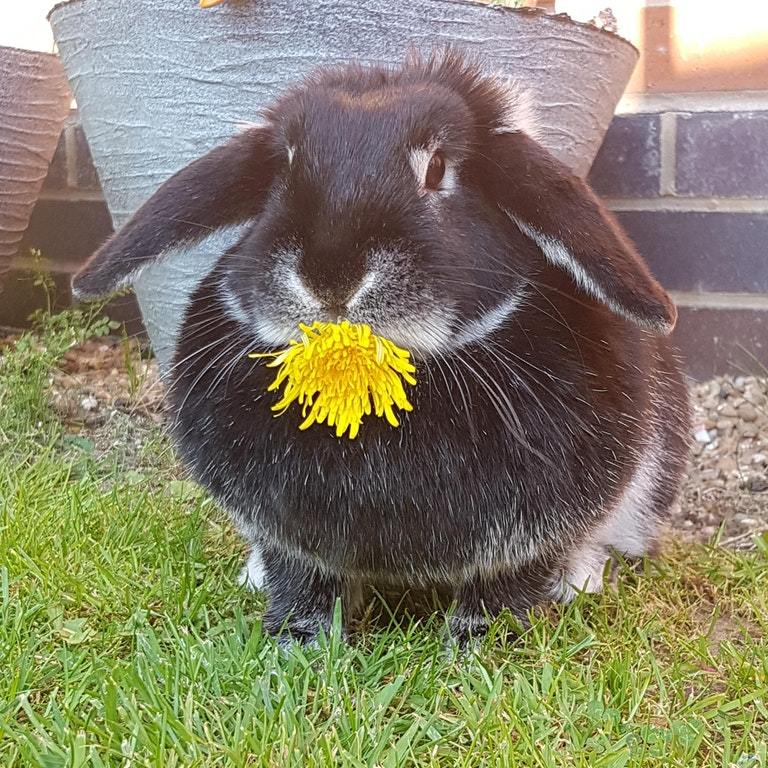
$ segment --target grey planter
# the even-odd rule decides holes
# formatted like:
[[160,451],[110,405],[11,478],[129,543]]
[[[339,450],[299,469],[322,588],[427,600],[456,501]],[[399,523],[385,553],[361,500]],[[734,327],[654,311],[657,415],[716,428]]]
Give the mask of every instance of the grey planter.
[[[82,122],[116,227],[120,225],[169,175],[233,134],[241,122],[254,121],[257,111],[285,86],[318,65],[357,60],[397,62],[411,46],[425,51],[437,44],[455,43],[482,55],[493,66],[524,81],[538,100],[545,144],[580,174],[587,172],[636,61],[637,49],[621,38],[586,25],[528,10],[517,11],[457,0],[240,0],[203,12],[190,0],[71,0],[56,6],[48,17],[81,112]],[[184,257],[172,257],[144,272],[135,287],[145,321],[162,366],[167,365],[183,309],[191,291],[221,250],[207,245]]]
[[54,154],[60,134],[69,111],[72,97],[60,62],[54,55],[0,46],[0,289],[5,274],[15,256]]

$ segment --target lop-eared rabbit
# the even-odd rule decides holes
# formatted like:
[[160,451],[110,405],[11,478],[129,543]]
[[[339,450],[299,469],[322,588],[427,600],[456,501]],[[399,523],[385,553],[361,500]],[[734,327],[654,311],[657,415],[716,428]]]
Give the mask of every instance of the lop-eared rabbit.
[[[459,643],[485,632],[488,619],[506,607],[521,618],[536,604],[600,588],[604,565],[614,551],[633,558],[653,550],[660,527],[676,499],[687,455],[688,393],[669,339],[677,311],[617,223],[586,184],[537,143],[534,110],[523,90],[454,51],[387,69],[355,65],[318,72],[280,97],[255,125],[181,170],[162,186],[76,276],[73,287],[80,297],[99,296],[130,282],[147,264],[227,227],[242,226],[239,242],[224,253],[190,299],[167,382],[174,443],[187,469],[228,511],[253,548],[245,580],[267,589],[266,631],[306,643],[328,628],[338,597],[347,622],[359,606],[362,584],[449,588],[456,603],[448,625]],[[397,429],[376,417],[365,420],[357,439],[338,438],[323,424],[300,432],[301,408],[275,418],[268,386],[275,372],[246,353],[282,349],[297,332],[298,323],[342,318],[364,324],[413,353],[419,384],[408,393],[414,406]]]

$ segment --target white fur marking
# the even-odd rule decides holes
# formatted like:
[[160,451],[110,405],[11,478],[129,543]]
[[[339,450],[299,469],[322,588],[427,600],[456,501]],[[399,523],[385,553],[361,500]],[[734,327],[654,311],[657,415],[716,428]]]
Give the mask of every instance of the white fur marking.
[[[162,262],[167,261],[171,262],[188,258],[185,254],[192,254],[222,252],[233,245],[239,238],[245,229],[252,222],[248,222],[232,225],[211,230],[203,237],[190,242],[181,241],[151,257],[141,265],[124,276],[111,290],[120,290],[134,285],[145,271]],[[73,291],[75,298],[83,298],[79,291]]]
[[425,355],[437,352],[443,352],[449,347],[451,336],[451,327],[455,319],[455,312],[451,307],[443,309],[434,309],[424,316],[417,316],[402,324],[398,322],[393,324],[388,324],[377,329],[380,334],[390,339],[399,346],[404,347],[418,354]]
[[654,435],[645,450],[631,480],[625,489],[619,502],[596,533],[596,537],[599,542],[628,556],[637,557],[646,553],[649,542],[655,535],[659,523],[649,512],[653,505],[653,494],[658,484],[658,479],[662,472],[662,452],[656,435]]
[[554,586],[555,598],[567,602],[573,599],[578,591],[597,592],[601,590],[603,570],[612,549],[628,557],[639,557],[647,553],[649,545],[656,535],[659,523],[652,515],[653,497],[662,469],[662,456],[657,435],[654,434],[645,449],[633,476],[624,491],[620,500],[604,521],[591,535],[590,542],[585,545],[570,558],[561,581]]
[[290,268],[285,271],[286,284],[293,292],[300,301],[316,309],[320,309],[323,305],[320,301],[313,293],[295,269]]
[[235,295],[225,281],[219,286],[219,292],[220,296],[223,300],[227,314],[233,319],[242,324],[250,325],[250,319],[236,294]]
[[355,305],[359,303],[375,284],[379,276],[377,270],[372,270],[366,274],[358,287],[346,303],[347,309],[352,309]]
[[619,316],[635,321],[635,317],[628,313],[625,308],[606,295],[601,286],[589,275],[585,269],[568,250],[560,240],[542,233],[524,221],[505,209],[506,214],[514,221],[521,231],[538,245],[545,257],[551,264],[565,269],[571,276],[579,288],[603,303]]
[[524,288],[514,295],[506,299],[500,304],[466,325],[454,338],[454,347],[459,348],[480,341],[501,327],[512,314],[520,308],[527,294]]
[[415,176],[420,186],[424,186],[429,163],[433,154],[433,150],[429,148],[418,147],[411,149],[409,160]]
[[252,591],[260,590],[264,588],[266,581],[266,576],[263,562],[258,545],[253,545],[251,552],[238,578],[238,584]]
[[565,602],[571,602],[579,592],[597,593],[602,590],[604,568],[610,557],[608,552],[603,546],[586,546],[570,559],[562,578],[554,587],[555,599]]
[[443,196],[449,195],[456,189],[457,181],[457,174],[454,165],[446,160],[445,163],[445,170],[444,175],[437,193]]
[[256,335],[261,342],[269,346],[278,347],[286,346],[290,341],[296,337],[296,331],[295,327],[286,327],[285,323],[266,318],[258,319],[255,331]]

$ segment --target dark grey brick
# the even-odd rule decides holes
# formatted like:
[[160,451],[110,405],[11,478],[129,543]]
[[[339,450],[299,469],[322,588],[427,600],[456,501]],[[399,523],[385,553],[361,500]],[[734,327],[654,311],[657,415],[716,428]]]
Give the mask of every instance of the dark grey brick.
[[764,374],[768,366],[768,310],[751,310],[680,307],[678,323],[672,338],[680,349],[687,373],[697,380],[705,380],[726,373],[747,373]]
[[675,212],[669,211],[633,211],[617,213],[620,220],[659,280],[669,289],[735,292],[768,292],[768,214]]
[[26,254],[31,248],[39,249],[44,257],[58,263],[78,264],[84,262],[112,232],[112,223],[106,206],[103,202],[39,200],[35,207],[19,251],[20,254]]
[[659,114],[638,114],[614,117],[587,179],[599,194],[610,197],[656,197],[659,193],[660,159],[659,137],[660,129]]
[[49,167],[48,173],[44,182],[44,190],[61,190],[66,189],[68,184],[65,139],[65,131],[63,131],[59,138],[58,144],[53,158]]
[[[34,274],[28,271],[13,270],[5,276],[0,295],[0,325],[12,327],[26,327],[29,323],[30,315],[37,310],[46,308],[48,300],[45,291],[41,286],[35,285],[36,278]],[[52,275],[54,286],[52,296],[52,304],[54,309],[61,309],[67,306],[71,300],[70,280],[69,275],[58,273]]]
[[75,129],[76,162],[77,174],[77,184],[79,188],[89,190],[101,190],[101,185],[96,170],[94,166],[88,143],[82,128],[78,125]]
[[678,195],[697,196],[750,197],[768,195],[768,110],[759,112],[709,113],[682,115],[677,116],[676,163],[676,191]]

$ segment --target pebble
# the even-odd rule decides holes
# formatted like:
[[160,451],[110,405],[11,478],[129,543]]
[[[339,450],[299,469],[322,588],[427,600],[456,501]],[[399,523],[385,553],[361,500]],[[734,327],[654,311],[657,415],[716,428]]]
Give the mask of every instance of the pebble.
[[760,493],[768,490],[768,476],[755,476],[748,479],[746,486],[747,490],[753,493]]
[[98,407],[98,400],[92,395],[86,395],[80,402],[81,407],[84,411],[89,412],[96,410]]
[[681,512],[675,517],[674,526],[687,539],[705,540],[723,528],[723,539],[737,538],[739,547],[752,546],[751,540],[742,535],[754,531],[755,535],[768,529],[768,377],[740,376],[725,376],[693,386],[691,390],[694,422],[690,469],[683,491]]
[[741,404],[736,412],[737,417],[746,422],[753,422],[757,420],[758,416],[757,410],[750,403]]

